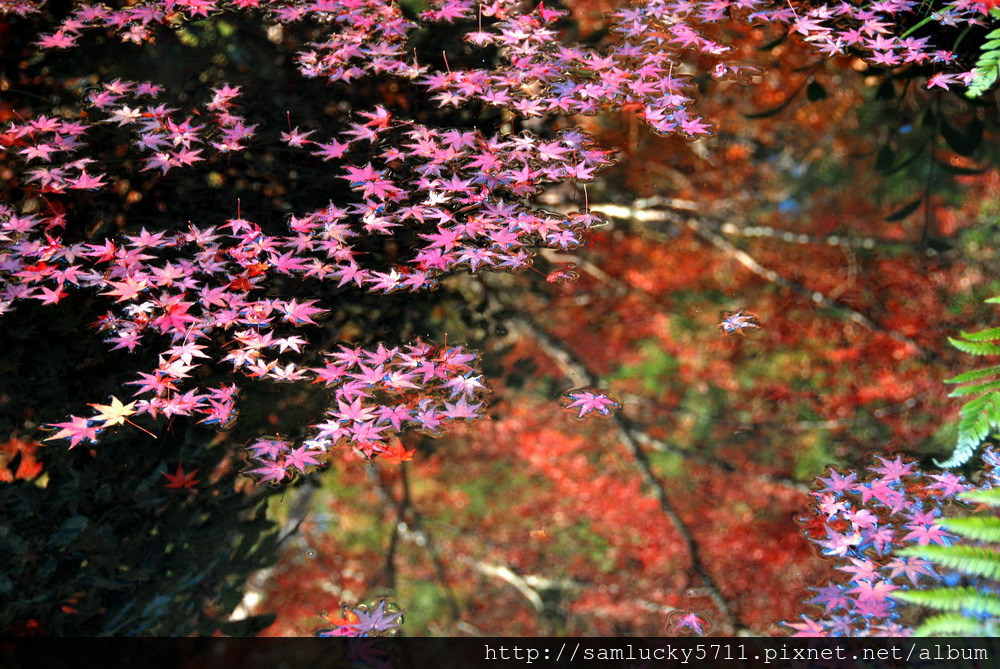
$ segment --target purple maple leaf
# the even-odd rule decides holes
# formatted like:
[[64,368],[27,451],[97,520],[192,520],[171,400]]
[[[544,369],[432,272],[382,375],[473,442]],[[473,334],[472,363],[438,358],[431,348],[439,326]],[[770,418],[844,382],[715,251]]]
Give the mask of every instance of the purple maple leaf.
[[386,610],[387,601],[381,599],[372,611],[362,608],[353,609],[353,613],[358,617],[358,621],[350,625],[360,636],[381,636],[398,630],[402,621],[403,611]]
[[594,412],[606,416],[621,408],[621,402],[611,397],[609,393],[599,391],[595,389],[578,389],[568,391],[563,399],[564,408],[568,410],[580,409],[577,418],[582,418]]

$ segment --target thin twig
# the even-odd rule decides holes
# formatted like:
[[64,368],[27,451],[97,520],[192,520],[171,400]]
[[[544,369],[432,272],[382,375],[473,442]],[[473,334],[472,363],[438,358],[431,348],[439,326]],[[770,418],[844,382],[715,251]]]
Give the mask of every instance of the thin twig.
[[[401,469],[402,489],[402,498],[396,505],[397,509],[405,510],[405,520],[397,519],[394,525],[393,533],[403,539],[410,539],[426,550],[435,568],[436,576],[445,595],[452,621],[460,621],[462,613],[460,605],[450,585],[446,568],[435,540],[423,524],[423,514],[413,505],[410,490],[408,471],[404,464]],[[378,492],[384,499],[393,500],[393,496],[376,474],[374,478]]]

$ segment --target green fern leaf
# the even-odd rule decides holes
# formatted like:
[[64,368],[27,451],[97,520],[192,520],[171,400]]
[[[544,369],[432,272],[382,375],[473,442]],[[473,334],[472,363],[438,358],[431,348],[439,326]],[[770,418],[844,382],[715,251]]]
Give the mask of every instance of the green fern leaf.
[[970,400],[961,408],[960,413],[962,416],[969,417],[980,415],[985,411],[989,412],[989,407],[993,399],[992,395],[983,395],[983,396]]
[[960,410],[960,419],[958,425],[958,436],[955,448],[949,459],[943,462],[935,461],[938,467],[951,468],[960,466],[968,461],[973,455],[981,442],[989,435],[991,428],[1000,428],[1000,392],[990,392],[967,402]]
[[949,343],[954,347],[964,352],[974,355],[1000,355],[1000,345],[991,341],[967,341],[948,337]]
[[[945,381],[954,384],[967,384],[953,390],[949,397],[963,397],[979,395],[966,403],[959,411],[958,434],[952,454],[943,462],[934,459],[936,465],[943,468],[959,467],[969,461],[983,440],[987,438],[992,429],[1000,428],[1000,377],[1000,364],[964,372]],[[1000,355],[1000,326],[974,332],[960,332],[962,339],[948,338],[951,345],[961,351],[974,355]],[[1000,296],[995,296],[985,301],[991,303],[1000,303]],[[1000,57],[1000,49],[996,52]]]
[[981,46],[981,53],[974,69],[974,78],[969,84],[965,95],[970,98],[978,97],[991,88],[1000,76],[1000,43],[990,33],[987,37],[988,41]]
[[1000,340],[1000,327],[996,327],[985,330],[971,333],[963,332],[960,333],[961,337],[968,341],[974,341],[978,342],[985,341],[995,341]]
[[898,552],[899,555],[920,557],[943,567],[955,570],[971,576],[979,576],[996,580],[1000,577],[1000,553],[989,548],[964,545],[959,544],[951,546],[930,545],[909,547]]
[[965,383],[1000,374],[1000,365],[996,365],[990,367],[973,370],[968,371],[946,380],[943,382],[951,384]]
[[[960,416],[969,422],[970,433],[974,435],[976,440],[980,441],[988,435],[991,427],[1000,427],[1000,393],[992,392],[968,402],[960,411]],[[964,432],[960,423],[959,437]]]
[[985,504],[994,507],[1000,507],[1000,488],[992,488],[983,490],[973,490],[964,492],[958,495],[959,499],[973,503]]
[[943,469],[950,469],[962,466],[972,458],[978,445],[978,441],[974,443],[958,441],[950,457],[943,461],[933,460],[934,464]]
[[954,449],[950,457],[942,462],[935,459],[935,464],[943,469],[947,469],[961,466],[970,460],[981,442],[989,434],[989,419],[985,416],[981,414],[963,418],[959,423],[959,435]]
[[947,612],[963,612],[968,615],[980,616],[985,615],[1000,615],[1000,597],[979,592],[976,588],[969,586],[964,587],[947,587],[943,588],[899,591],[892,593],[893,598]]
[[915,631],[915,635],[924,637],[931,636],[993,636],[994,626],[954,613],[947,613],[928,618]]
[[989,382],[959,387],[950,393],[948,397],[957,397],[975,394],[979,394],[984,392],[993,391],[1000,388],[1000,378]]
[[979,541],[1000,543],[1000,518],[980,516],[959,517],[938,519],[936,523],[949,531],[960,536]]

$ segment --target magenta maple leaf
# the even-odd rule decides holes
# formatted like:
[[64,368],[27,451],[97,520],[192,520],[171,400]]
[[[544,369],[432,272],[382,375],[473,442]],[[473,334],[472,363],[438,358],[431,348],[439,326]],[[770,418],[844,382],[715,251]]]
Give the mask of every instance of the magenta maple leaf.
[[563,402],[564,408],[571,410],[579,409],[578,418],[582,418],[594,412],[607,416],[621,408],[621,403],[608,393],[589,388],[570,390],[565,394]]
[[689,612],[681,616],[674,625],[674,630],[678,632],[684,630],[688,630],[698,636],[704,636],[705,632],[704,628],[706,621],[693,612]]
[[286,455],[285,462],[286,467],[291,466],[295,467],[304,473],[309,466],[318,466],[321,464],[315,457],[316,453],[308,451],[308,447],[304,445],[292,450]]
[[931,523],[927,524],[919,524],[914,527],[910,525],[906,526],[912,530],[902,537],[902,541],[916,541],[918,545],[923,546],[930,544],[936,544],[944,546],[950,545],[953,540],[953,536],[936,523]]
[[70,448],[77,446],[81,441],[86,440],[92,442],[96,442],[98,434],[102,428],[97,422],[82,417],[72,416],[70,422],[56,423],[48,426],[54,428],[60,428],[59,432],[45,439],[50,440],[67,438],[70,439]]
[[791,636],[796,637],[825,637],[830,635],[821,624],[805,615],[799,616],[803,622],[799,623],[785,623],[785,625],[797,631]]
[[316,301],[312,300],[301,303],[298,303],[295,299],[285,302],[280,302],[278,306],[284,314],[284,319],[294,324],[299,324],[304,323],[315,324],[311,317],[316,314],[325,313],[326,310],[313,307]]
[[830,467],[830,477],[826,478],[819,477],[817,480],[825,484],[825,487],[820,490],[820,492],[832,492],[835,494],[841,494],[854,488],[858,473],[852,472],[845,476],[834,469]]
[[246,471],[246,474],[250,476],[260,476],[259,483],[262,484],[269,481],[275,484],[278,484],[290,475],[283,461],[264,461],[260,467]]
[[850,599],[847,595],[843,586],[831,583],[821,588],[810,588],[818,594],[808,602],[824,606],[824,613],[829,614],[838,609],[847,609],[850,605]]

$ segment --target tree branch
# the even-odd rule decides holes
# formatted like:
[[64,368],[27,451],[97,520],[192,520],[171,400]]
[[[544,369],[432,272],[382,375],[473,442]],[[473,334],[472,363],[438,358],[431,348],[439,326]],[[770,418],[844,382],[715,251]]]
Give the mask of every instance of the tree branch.
[[[410,540],[426,550],[434,566],[437,578],[446,597],[452,621],[461,621],[461,608],[449,582],[447,571],[436,542],[423,523],[423,515],[412,502],[406,463],[402,463],[401,475],[402,481],[402,496],[396,507],[408,517],[408,522],[400,516],[394,526],[393,533],[401,538]],[[387,500],[393,500],[393,496],[377,474],[373,477],[380,495]]]
[[762,265],[749,254],[738,248],[728,239],[716,230],[728,227],[735,230],[740,228],[732,224],[721,224],[711,225],[705,219],[692,215],[694,204],[681,200],[669,200],[666,209],[642,209],[613,204],[590,204],[590,210],[619,220],[643,224],[640,230],[648,235],[655,235],[656,231],[647,224],[659,222],[690,229],[698,238],[716,247],[754,273],[773,283],[806,297],[819,306],[842,314],[863,327],[886,334],[895,340],[910,347],[924,360],[933,360],[937,355],[923,347],[913,339],[893,329],[880,325],[864,314],[841,302],[784,277],[777,272]]

